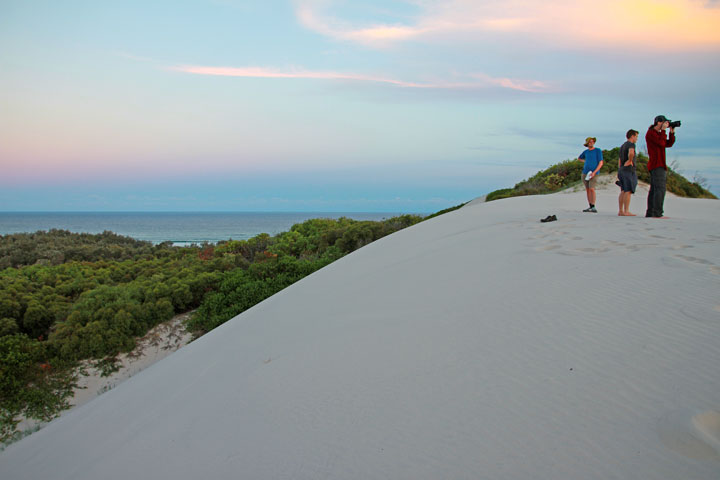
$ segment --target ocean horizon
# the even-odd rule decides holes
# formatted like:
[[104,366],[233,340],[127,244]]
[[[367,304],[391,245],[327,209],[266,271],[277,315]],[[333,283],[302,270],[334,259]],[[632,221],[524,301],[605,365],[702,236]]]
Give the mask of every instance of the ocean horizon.
[[289,230],[293,225],[314,218],[334,218],[346,217],[358,220],[370,220],[377,221],[403,214],[390,212],[0,212],[0,236],[16,233],[32,233],[57,229],[66,230],[76,233],[88,233],[95,234],[109,231],[139,240],[149,241],[155,244],[170,242],[177,246],[184,246],[193,244],[212,243],[229,240],[246,240],[262,233],[273,235]]

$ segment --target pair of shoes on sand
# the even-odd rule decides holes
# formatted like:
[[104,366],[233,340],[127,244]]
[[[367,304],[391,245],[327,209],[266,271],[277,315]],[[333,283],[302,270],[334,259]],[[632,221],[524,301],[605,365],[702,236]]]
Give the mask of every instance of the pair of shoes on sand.
[[583,210],[583,212],[596,213],[597,213],[597,211],[595,207],[590,207],[588,208]]
[[545,218],[540,220],[543,223],[554,221],[558,220],[557,219],[556,215],[550,215]]

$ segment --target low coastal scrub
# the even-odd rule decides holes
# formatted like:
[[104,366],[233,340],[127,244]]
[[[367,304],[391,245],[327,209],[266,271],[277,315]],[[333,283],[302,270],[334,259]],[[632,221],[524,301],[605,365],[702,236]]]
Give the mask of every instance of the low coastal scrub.
[[442,210],[437,212],[431,215],[427,216],[424,220],[426,220],[457,210],[461,208],[467,204],[467,202]]
[[247,263],[247,267],[233,270],[224,274],[217,289],[207,294],[203,302],[187,324],[192,331],[205,333],[297,281],[349,253],[389,234],[422,221],[423,217],[404,215],[379,222],[375,221],[355,221],[347,218],[333,219],[312,219],[294,226],[287,232],[271,237],[264,235],[245,241],[233,241],[219,244],[212,254],[218,259],[238,259]]
[[178,247],[167,243],[155,245],[106,232],[96,235],[72,233],[62,230],[0,236],[0,442],[17,437],[16,426],[21,417],[48,421],[66,407],[77,378],[77,368],[81,360],[93,360],[108,372],[112,371],[115,357],[134,348],[136,339],[152,328],[177,314],[195,310],[187,325],[197,336],[207,332],[307,275],[353,251],[389,234],[422,221],[420,216],[404,215],[377,222],[347,219],[313,219],[293,226],[289,231],[273,236],[262,234],[248,240]]
[[[575,159],[570,159],[554,165],[517,184],[512,188],[507,188],[494,191],[487,195],[486,201],[496,200],[509,197],[552,193],[581,183],[583,163]],[[667,191],[683,197],[716,199],[717,197],[699,183],[690,181],[669,167],[667,179]],[[616,173],[618,169],[619,147],[609,150],[603,150],[604,165],[599,173]],[[648,183],[650,180],[647,168],[648,157],[640,152],[637,158],[637,171],[639,180]]]
[[55,265],[75,261],[87,261],[110,260],[118,261],[127,260],[133,260],[143,257],[156,257],[163,248],[154,246],[150,243],[123,236],[107,231],[100,234],[74,233],[64,230],[55,229],[48,232],[39,232],[35,234],[12,234],[4,236],[0,242],[0,269],[38,264],[45,265]]

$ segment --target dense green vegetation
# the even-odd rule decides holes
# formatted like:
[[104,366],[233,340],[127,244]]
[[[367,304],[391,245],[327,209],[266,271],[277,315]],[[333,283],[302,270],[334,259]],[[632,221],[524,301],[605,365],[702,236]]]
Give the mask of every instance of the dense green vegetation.
[[[218,285],[223,273],[237,267],[228,259],[202,259],[200,248],[174,248],[168,245],[157,246],[106,233],[93,237],[60,231],[0,236],[1,263],[14,265],[0,271],[0,436],[5,437],[12,433],[18,415],[45,420],[55,415],[65,404],[72,387],[75,367],[80,360],[109,358],[134,347],[134,337],[143,335],[147,330],[179,313],[199,306],[205,293]],[[106,260],[115,256],[119,260]]]
[[145,256],[155,256],[167,244],[155,247],[149,242],[138,241],[129,237],[124,237],[107,231],[97,235],[89,234],[78,234],[63,230],[52,230],[48,232],[39,232],[35,234],[22,234],[6,235],[0,239],[0,269],[11,267],[17,267],[39,263],[45,265],[56,265],[73,261],[122,260],[135,259]]
[[[507,188],[494,191],[487,195],[486,201],[490,201],[508,197],[551,193],[580,183],[583,166],[583,163],[575,159],[571,159],[556,164],[517,184],[512,188]],[[669,168],[667,179],[667,190],[680,196],[696,198],[710,198],[714,199],[718,198],[698,183],[689,181],[683,176]],[[615,173],[618,169],[619,147],[609,150],[603,150],[604,165],[599,173]],[[647,167],[648,157],[640,152],[637,158],[637,170],[639,180],[648,183],[650,181]]]
[[190,320],[189,326],[192,330],[206,332],[318,269],[355,250],[389,234],[419,222],[422,217],[406,215],[379,222],[367,221],[355,221],[344,217],[338,220],[314,219],[293,226],[290,231],[272,237],[260,236],[247,241],[231,241],[217,246],[214,254],[219,258],[240,258],[253,262],[246,268],[238,268],[224,275],[217,289],[207,294],[202,304]]
[[264,233],[246,241],[231,241],[187,247],[174,247],[169,243],[154,245],[107,232],[98,235],[76,234],[61,230],[0,236],[0,441],[13,436],[19,416],[44,420],[50,419],[65,407],[74,383],[76,369],[80,360],[94,360],[112,364],[112,360],[118,353],[133,350],[136,338],[176,314],[196,309],[187,326],[198,335],[207,332],[314,271],[375,240],[421,221],[423,217],[406,215],[378,222],[353,220],[346,218],[309,220],[273,237]]

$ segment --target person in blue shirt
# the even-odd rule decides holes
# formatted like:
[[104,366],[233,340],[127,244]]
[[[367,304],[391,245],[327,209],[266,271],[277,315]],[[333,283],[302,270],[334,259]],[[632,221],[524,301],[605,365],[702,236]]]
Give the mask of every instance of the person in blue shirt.
[[587,137],[584,146],[588,148],[581,153],[578,158],[584,165],[582,175],[584,185],[585,185],[589,208],[582,210],[585,212],[598,213],[595,207],[596,195],[595,189],[597,182],[597,174],[603,165],[603,155],[600,149],[595,148],[596,137]]

